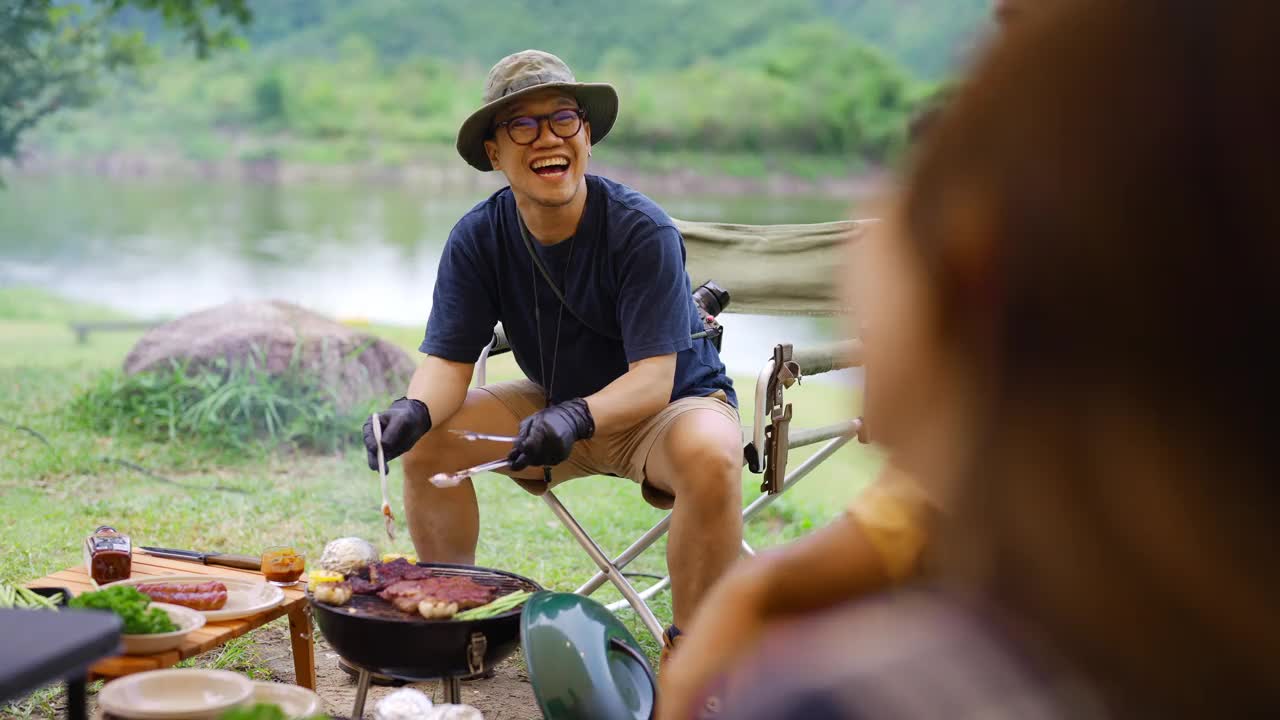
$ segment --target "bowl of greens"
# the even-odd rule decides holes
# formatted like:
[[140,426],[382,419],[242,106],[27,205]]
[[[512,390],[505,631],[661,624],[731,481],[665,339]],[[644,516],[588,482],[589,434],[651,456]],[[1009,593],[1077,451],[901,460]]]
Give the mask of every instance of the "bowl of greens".
[[[310,706],[300,713],[296,707],[289,707],[261,699],[259,693],[255,690],[255,695],[251,703],[228,711],[219,716],[217,720],[331,720],[331,716],[319,712]],[[255,685],[261,686],[262,682]]]
[[113,611],[123,620],[122,637],[126,654],[141,655],[158,653],[176,648],[187,635],[205,624],[205,618],[200,612],[182,606],[154,602],[147,596],[132,586],[113,586],[101,590],[80,594],[67,603],[69,608]]

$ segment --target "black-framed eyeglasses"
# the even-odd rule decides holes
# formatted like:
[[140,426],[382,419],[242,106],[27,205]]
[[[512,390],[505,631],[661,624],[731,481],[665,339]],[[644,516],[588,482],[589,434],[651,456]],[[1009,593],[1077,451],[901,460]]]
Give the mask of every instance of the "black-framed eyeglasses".
[[552,133],[558,137],[565,139],[573,137],[581,130],[586,111],[580,108],[565,108],[548,114],[533,116],[520,116],[497,123],[497,127],[504,127],[510,139],[518,145],[529,145],[535,142],[541,131],[542,121],[546,120]]

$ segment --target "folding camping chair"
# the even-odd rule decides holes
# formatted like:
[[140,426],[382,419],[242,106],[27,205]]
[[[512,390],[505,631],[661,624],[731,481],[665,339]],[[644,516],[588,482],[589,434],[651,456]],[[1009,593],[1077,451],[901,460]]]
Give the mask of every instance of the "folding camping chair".
[[[675,221],[685,238],[690,277],[712,279],[729,289],[736,309],[765,314],[800,315],[831,315],[839,313],[832,278],[822,278],[815,268],[839,268],[838,256],[844,243],[858,240],[873,221],[852,221],[805,225],[754,226]],[[759,371],[753,395],[754,418],[744,443],[744,464],[750,472],[761,475],[760,495],[743,510],[744,524],[854,438],[867,443],[863,421],[859,417],[812,429],[792,429],[792,404],[785,401],[785,391],[807,377],[861,365],[861,343],[855,339],[800,348],[784,342],[775,344]],[[596,574],[574,591],[589,596],[609,581],[624,598],[607,606],[613,613],[630,605],[661,646],[664,628],[646,602],[671,584],[669,574],[643,590],[637,590],[622,570],[668,531],[671,515],[667,515],[611,560],[550,489],[541,497],[598,568]],[[500,325],[477,363],[476,386],[485,385],[487,359],[510,349]],[[819,449],[788,473],[790,449],[823,443]],[[746,555],[756,554],[744,539],[742,549]]]

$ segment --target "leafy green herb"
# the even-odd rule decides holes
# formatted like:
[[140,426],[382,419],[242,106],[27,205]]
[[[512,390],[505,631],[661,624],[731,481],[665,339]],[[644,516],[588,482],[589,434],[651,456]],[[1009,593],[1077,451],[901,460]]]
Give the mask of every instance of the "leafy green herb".
[[[258,703],[251,706],[232,709],[222,714],[218,720],[287,720],[288,717],[278,705],[264,703]],[[328,715],[317,715],[306,720],[329,720]]]
[[287,716],[279,706],[272,704],[258,703],[248,707],[236,708],[222,714],[218,720],[287,720]]
[[117,585],[93,592],[84,593],[72,599],[68,605],[73,608],[111,610],[121,617],[124,623],[123,634],[151,634],[176,631],[180,629],[161,608],[149,607],[151,599],[135,587],[126,585]]

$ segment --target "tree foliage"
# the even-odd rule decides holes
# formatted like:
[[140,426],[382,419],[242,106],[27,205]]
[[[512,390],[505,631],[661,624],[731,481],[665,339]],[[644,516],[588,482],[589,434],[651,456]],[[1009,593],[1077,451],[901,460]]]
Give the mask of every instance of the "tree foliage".
[[[254,21],[243,29],[247,51],[223,53],[210,64],[173,56],[142,90],[124,88],[95,110],[95,118],[79,123],[94,147],[151,144],[145,133],[163,135],[201,160],[225,156],[233,137],[238,153],[344,161],[410,154],[417,145],[451,145],[459,122],[478,103],[485,70],[502,55],[534,46],[565,57],[581,79],[616,83],[624,103],[610,146],[657,152],[706,150],[757,155],[794,152],[873,162],[889,160],[903,143],[904,128],[924,96],[980,30],[990,0],[654,0],[642,4],[620,0],[374,0],[243,0]],[[164,51],[179,45],[167,28],[204,15],[156,12],[175,0],[101,0],[116,12],[110,25],[122,35],[139,34]],[[185,6],[212,9],[232,0],[187,0]],[[201,35],[186,33],[182,44],[202,48]]]
[[946,76],[958,63],[963,63],[975,45],[976,35],[986,24],[993,0],[813,0],[819,12],[832,20],[836,26],[876,47],[920,77],[936,80]]
[[89,4],[55,2],[51,0],[0,0],[0,159],[16,157],[21,137],[52,113],[64,108],[84,107],[96,99],[103,74],[140,64],[149,57],[140,31],[119,29],[109,21],[126,7],[157,14],[164,24],[179,30],[201,59],[214,49],[228,45],[234,40],[234,29],[248,23],[252,16],[246,0],[97,0]]
[[[625,57],[639,70],[680,69],[707,59],[719,59],[766,41],[780,29],[802,25],[828,25],[874,47],[919,77],[937,81],[962,58],[988,15],[991,0],[675,0],[472,0],[360,0],[250,0],[255,22],[244,33],[254,48],[281,57],[326,57],[350,35],[367,38],[384,61],[393,62],[424,55],[461,64],[487,65],[506,53],[534,46],[559,54],[577,68],[594,71],[611,58]],[[144,29],[153,40],[164,40],[164,26],[157,16],[125,12],[130,27]]]

